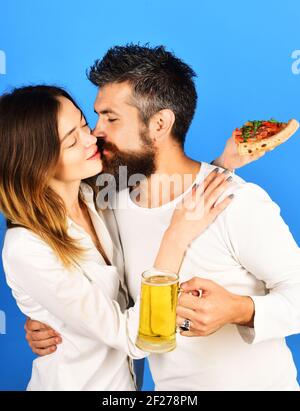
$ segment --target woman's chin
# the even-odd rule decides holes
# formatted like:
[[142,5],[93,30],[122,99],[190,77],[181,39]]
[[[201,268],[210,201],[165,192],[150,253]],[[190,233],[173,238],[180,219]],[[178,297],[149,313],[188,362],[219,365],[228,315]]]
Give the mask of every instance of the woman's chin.
[[103,168],[103,165],[101,160],[98,160],[97,163],[92,166],[94,167],[90,167],[90,172],[87,172],[84,177],[81,178],[84,179],[96,176],[97,175],[102,172]]

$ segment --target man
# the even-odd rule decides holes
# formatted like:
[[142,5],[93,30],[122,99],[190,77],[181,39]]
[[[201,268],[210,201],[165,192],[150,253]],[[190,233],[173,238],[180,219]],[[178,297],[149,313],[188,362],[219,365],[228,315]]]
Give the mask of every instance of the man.
[[[157,390],[297,390],[296,371],[291,355],[283,337],[300,331],[300,255],[298,247],[280,216],[278,208],[261,188],[232,175],[231,193],[235,193],[235,199],[228,208],[188,249],[180,271],[180,276],[185,292],[180,296],[177,310],[181,332],[177,337],[177,348],[171,353],[149,355],[149,363]],[[120,179],[120,166],[127,166],[126,184],[119,181],[119,191],[114,211],[123,248],[127,283],[131,297],[135,300],[139,292],[141,273],[152,265],[162,236],[168,225],[174,209],[189,191],[193,183],[199,183],[215,167],[189,159],[183,151],[185,137],[195,111],[197,96],[193,80],[194,74],[191,68],[162,47],[153,48],[130,45],[110,49],[101,61],[97,61],[90,71],[89,79],[100,88],[94,105],[99,118],[93,134],[103,139],[103,161],[106,172]],[[40,324],[31,323],[27,337],[35,351],[42,354],[39,348],[53,346],[53,331],[45,329],[39,333],[31,331],[41,328]],[[224,154],[215,162],[224,168],[237,167],[254,158],[241,159],[236,152],[233,139],[229,139]],[[137,172],[146,176],[136,184],[135,179],[130,180]],[[107,210],[108,225],[112,212]],[[48,342],[34,341],[48,338]]]

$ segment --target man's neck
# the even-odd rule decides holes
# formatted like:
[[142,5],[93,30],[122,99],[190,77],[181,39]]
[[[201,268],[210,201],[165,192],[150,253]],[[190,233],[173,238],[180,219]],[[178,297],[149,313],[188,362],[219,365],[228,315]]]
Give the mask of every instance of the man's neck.
[[195,161],[186,156],[182,150],[175,150],[156,157],[156,172],[146,179],[141,182],[138,188],[132,191],[131,196],[132,200],[138,205],[142,207],[149,208],[159,207],[171,201],[172,201],[183,193],[193,184],[200,170],[201,163]]

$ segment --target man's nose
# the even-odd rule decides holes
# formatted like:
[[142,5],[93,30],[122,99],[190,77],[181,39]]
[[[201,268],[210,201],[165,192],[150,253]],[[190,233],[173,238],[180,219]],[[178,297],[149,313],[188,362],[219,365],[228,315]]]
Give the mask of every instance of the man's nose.
[[102,123],[99,119],[95,127],[92,131],[92,134],[97,137],[104,138],[105,136],[105,131],[103,121]]
[[96,126],[95,128],[91,130],[91,135],[92,135],[97,138],[105,138],[105,134],[104,132],[100,132],[98,128]]

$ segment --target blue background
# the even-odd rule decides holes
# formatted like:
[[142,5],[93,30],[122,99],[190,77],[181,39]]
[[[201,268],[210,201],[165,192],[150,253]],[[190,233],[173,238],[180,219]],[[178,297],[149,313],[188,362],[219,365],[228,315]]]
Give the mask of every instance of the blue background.
[[[0,48],[6,55],[6,74],[0,74],[0,93],[13,87],[31,83],[54,83],[65,87],[72,92],[84,110],[91,124],[96,120],[93,110],[93,100],[97,91],[85,78],[85,71],[94,60],[101,57],[110,46],[132,42],[148,42],[152,45],[164,44],[193,67],[198,74],[197,85],[199,96],[198,110],[187,140],[186,149],[188,154],[199,160],[210,161],[221,153],[226,138],[231,134],[231,130],[247,120],[274,117],[284,121],[292,117],[300,119],[300,62],[292,58],[293,51],[300,49],[300,0],[254,0],[241,2],[237,0],[218,1],[208,0],[142,0],[116,1],[88,0],[83,1],[67,0],[40,1],[36,0],[0,0]],[[299,210],[300,184],[296,166],[299,160],[300,142],[299,132],[291,140],[259,161],[238,171],[241,176],[264,187],[281,207],[283,215],[299,245],[300,241],[300,225]],[[7,325],[6,334],[0,336],[0,390],[24,390],[30,376],[32,356],[24,338],[24,319],[18,310],[4,279],[2,270],[0,276],[0,310],[5,312]],[[300,368],[300,335],[287,338],[299,370]],[[152,382],[147,368],[144,388],[152,389]],[[1,242],[4,234],[4,221],[1,217]]]

